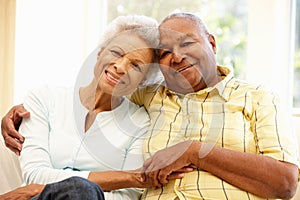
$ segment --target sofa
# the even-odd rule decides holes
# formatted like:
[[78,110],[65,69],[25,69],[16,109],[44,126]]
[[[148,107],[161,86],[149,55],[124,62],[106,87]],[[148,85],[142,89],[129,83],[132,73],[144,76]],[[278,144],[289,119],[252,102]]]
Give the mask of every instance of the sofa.
[[0,178],[1,176],[0,183],[0,194],[7,192],[15,188],[19,187],[23,184],[23,180],[19,163],[19,158],[4,145],[3,138],[4,137],[0,136]]
[[[2,194],[9,191],[21,186],[24,185],[24,184],[20,167],[19,162],[19,158],[12,152],[7,148],[6,147],[3,141],[3,138],[0,134],[0,188],[0,194]],[[296,119],[295,123],[298,127],[295,130],[297,134],[299,145],[300,143],[300,117]],[[300,186],[298,186],[298,189],[296,194],[293,199],[294,200],[300,200]]]

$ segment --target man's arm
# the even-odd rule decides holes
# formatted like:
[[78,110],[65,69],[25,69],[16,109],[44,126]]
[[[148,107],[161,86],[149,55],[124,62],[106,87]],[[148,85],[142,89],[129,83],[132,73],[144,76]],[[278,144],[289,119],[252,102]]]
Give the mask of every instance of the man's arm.
[[7,147],[17,155],[20,155],[20,153],[22,149],[22,145],[25,139],[21,134],[17,131],[21,123],[23,118],[28,118],[31,114],[24,108],[22,104],[15,106],[11,108],[7,114],[2,118],[1,125],[1,129],[2,135],[4,139],[6,147]]
[[[207,171],[223,180],[244,190],[262,197],[269,198],[291,198],[296,192],[298,181],[298,168],[296,165],[285,162],[279,161],[267,156],[238,152],[219,147],[213,146],[197,141],[185,141],[168,148],[158,151],[144,163],[144,170],[146,178],[153,185],[159,186],[168,182],[167,177],[171,172],[184,166],[190,165],[192,164],[198,167],[199,169]],[[169,159],[173,156],[172,160]]]
[[5,200],[27,200],[31,198],[40,193],[44,189],[44,185],[35,184],[31,184],[31,185],[24,186],[3,194],[1,196],[0,194],[0,199]]

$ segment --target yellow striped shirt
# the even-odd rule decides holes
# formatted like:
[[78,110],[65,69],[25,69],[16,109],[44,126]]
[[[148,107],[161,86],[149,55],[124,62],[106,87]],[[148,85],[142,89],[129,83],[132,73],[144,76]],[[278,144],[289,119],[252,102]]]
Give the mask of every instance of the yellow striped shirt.
[[[131,99],[136,103],[145,107],[149,114],[151,119],[151,126],[149,130],[149,138],[146,139],[144,149],[147,158],[157,151],[180,142],[187,140],[197,140],[216,145],[225,148],[237,151],[269,156],[278,160],[289,162],[298,165],[298,151],[295,137],[292,133],[285,117],[280,109],[277,96],[263,88],[235,79],[228,69],[224,67],[218,67],[218,69],[223,76],[223,80],[213,87],[204,89],[200,91],[184,95],[180,95],[173,92],[163,85],[146,87],[138,90],[132,95]],[[263,199],[238,188],[205,171],[197,170],[192,171],[194,172],[186,173],[184,178],[171,181],[166,185],[159,189],[146,189],[143,195],[142,199],[150,200],[155,199],[165,200],[180,199],[190,200],[199,199],[247,199],[251,200],[258,199]]]

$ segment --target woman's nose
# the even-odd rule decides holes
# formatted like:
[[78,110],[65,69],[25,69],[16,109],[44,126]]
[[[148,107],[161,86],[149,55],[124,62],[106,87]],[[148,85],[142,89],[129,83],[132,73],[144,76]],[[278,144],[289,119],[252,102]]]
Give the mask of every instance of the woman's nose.
[[127,58],[123,57],[118,59],[117,59],[114,65],[114,69],[115,68],[117,73],[124,74],[126,74],[128,71],[129,66],[129,62]]

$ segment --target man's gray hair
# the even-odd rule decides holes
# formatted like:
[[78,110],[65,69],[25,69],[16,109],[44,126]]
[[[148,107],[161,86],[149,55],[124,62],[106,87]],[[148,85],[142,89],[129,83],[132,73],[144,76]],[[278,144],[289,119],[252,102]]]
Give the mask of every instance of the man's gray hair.
[[195,14],[186,12],[180,12],[176,13],[172,13],[167,16],[161,21],[159,26],[168,20],[174,18],[186,18],[190,19],[195,22],[198,26],[201,32],[202,36],[209,35],[209,32],[205,24],[201,19],[200,17]]

